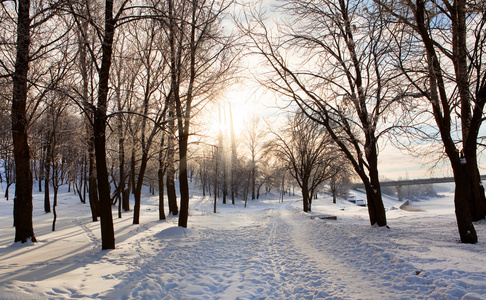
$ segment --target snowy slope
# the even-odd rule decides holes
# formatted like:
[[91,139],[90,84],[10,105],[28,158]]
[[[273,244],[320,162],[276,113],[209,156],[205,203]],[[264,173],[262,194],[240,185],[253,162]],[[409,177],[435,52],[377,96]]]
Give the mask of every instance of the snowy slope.
[[[451,195],[412,204],[416,211],[409,211],[389,209],[387,213],[390,229],[369,226],[366,207],[355,206],[343,200],[334,205],[328,197],[314,200],[312,214],[301,213],[301,203],[297,197],[286,198],[283,203],[278,203],[277,196],[268,195],[265,200],[249,201],[246,209],[240,200],[235,206],[218,204],[218,213],[214,215],[212,198],[196,195],[192,197],[188,229],[177,228],[177,219],[172,217],[165,221],[157,221],[157,198],[145,195],[141,213],[141,225],[132,225],[131,213],[125,213],[121,220],[114,215],[117,250],[101,251],[99,223],[91,223],[88,206],[80,203],[76,196],[64,191],[59,198],[57,232],[50,232],[52,214],[43,214],[42,195],[35,195],[34,212],[34,226],[39,243],[27,245],[13,244],[12,202],[0,199],[0,299],[60,299],[83,298],[116,299],[459,299],[486,299],[486,222],[475,224],[481,241],[476,245],[459,244]],[[311,215],[328,214],[337,216],[337,220],[311,219]]]

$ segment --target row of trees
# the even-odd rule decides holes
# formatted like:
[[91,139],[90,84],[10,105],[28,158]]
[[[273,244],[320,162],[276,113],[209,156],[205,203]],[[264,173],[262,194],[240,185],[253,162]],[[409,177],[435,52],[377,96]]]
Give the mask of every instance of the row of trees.
[[[280,142],[266,143],[262,122],[257,117],[249,121],[243,139],[247,153],[237,153],[237,142],[233,128],[228,140],[220,129],[215,145],[206,147],[204,138],[200,136],[203,110],[221,94],[223,87],[229,83],[239,55],[237,36],[221,26],[232,1],[180,0],[154,1],[32,1],[1,1],[1,31],[4,38],[0,44],[2,99],[2,159],[7,187],[15,181],[16,185],[14,204],[15,241],[36,240],[32,223],[32,196],[34,177],[45,194],[44,211],[54,213],[53,230],[55,226],[58,187],[67,181],[82,201],[90,204],[93,221],[101,220],[102,249],[115,248],[112,205],[117,204],[119,217],[130,208],[129,195],[134,194],[133,223],[139,224],[142,186],[148,183],[159,191],[160,219],[165,219],[164,194],[168,197],[169,213],[179,216],[179,226],[187,227],[189,196],[189,181],[195,173],[204,191],[214,191],[214,195],[222,194],[224,204],[229,195],[233,204],[236,197],[257,199],[263,187],[267,193],[273,188],[286,190],[290,180],[283,175],[290,165],[291,174],[305,193],[304,210],[308,211],[318,186],[325,180],[336,177],[337,171],[327,172],[330,157],[324,162],[322,149],[329,151],[327,135],[323,135],[323,141],[310,145],[311,161],[295,162],[309,153],[298,153],[297,147],[307,144],[296,132],[274,132]],[[309,130],[320,135],[322,130],[304,121],[300,115],[295,120],[301,130]],[[179,180],[181,202],[177,204],[175,177]],[[50,203],[50,185],[54,192],[54,204]],[[288,123],[288,131],[296,124]],[[296,144],[288,148],[287,142]]]
[[[85,202],[87,191],[94,221],[100,216],[103,250],[115,247],[111,206],[117,200],[120,212],[129,209],[128,196],[132,191],[135,199],[133,222],[139,223],[141,191],[147,171],[157,174],[161,210],[160,219],[164,218],[164,188],[167,192],[170,214],[179,215],[179,226],[187,227],[189,200],[190,158],[198,162],[201,181],[205,180],[208,158],[213,155],[213,191],[234,198],[238,193],[256,198],[262,185],[277,186],[274,176],[257,168],[257,159],[265,150],[272,170],[287,170],[303,190],[303,210],[310,210],[315,190],[325,181],[329,181],[333,190],[346,181],[349,164],[366,186],[370,224],[387,225],[381,194],[378,166],[379,143],[390,141],[407,147],[408,141],[441,141],[452,167],[456,183],[455,207],[462,242],[477,243],[477,236],[472,222],[486,217],[486,200],[479,176],[477,153],[479,134],[486,97],[486,73],[484,69],[485,30],[484,3],[470,0],[397,2],[393,1],[328,0],[320,1],[291,0],[278,7],[277,11],[285,16],[285,21],[270,25],[256,12],[238,26],[249,39],[251,50],[261,55],[270,72],[259,72],[261,83],[292,102],[299,110],[280,131],[273,132],[273,141],[264,147],[260,144],[263,128],[256,120],[249,123],[246,137],[248,163],[239,160],[233,131],[226,145],[221,131],[212,147],[197,154],[188,145],[198,137],[195,126],[201,113],[231,80],[243,43],[224,24],[231,1],[193,0],[137,1],[129,0],[39,1],[1,1],[0,79],[3,119],[10,119],[12,139],[2,143],[7,183],[16,182],[14,209],[15,241],[35,240],[32,222],[33,169],[57,191],[56,186],[68,176]],[[180,208],[177,204],[174,180],[176,173],[180,183]],[[63,136],[80,137],[79,147]],[[6,149],[13,144],[13,159]],[[50,205],[46,194],[46,210]]]
[[[71,146],[83,137],[84,151],[69,154],[74,171],[70,172],[78,184],[89,172],[89,197],[94,219],[101,218],[102,249],[115,248],[111,207],[115,198],[127,208],[127,190],[133,187],[135,196],[134,223],[139,223],[140,195],[148,160],[154,155],[153,144],[160,144],[157,150],[160,164],[158,172],[163,177],[166,172],[170,212],[179,215],[179,226],[187,226],[189,194],[187,168],[189,138],[192,133],[190,121],[219,90],[230,77],[231,69],[238,55],[229,55],[235,48],[234,36],[222,28],[223,15],[231,3],[226,1],[112,1],[1,1],[2,59],[2,98],[12,103],[10,113],[16,187],[14,205],[15,241],[35,240],[32,222],[32,193],[33,177],[31,162],[43,170],[45,181],[56,187],[54,178],[47,178],[50,168],[60,170],[57,165],[68,155],[60,155],[58,149],[67,149],[61,142]],[[68,139],[63,139],[57,130],[62,127],[63,118],[75,123],[73,130],[67,133]],[[43,133],[35,136],[42,139],[39,144],[41,151],[32,151],[34,125],[38,126]],[[175,197],[174,175],[177,170],[179,178],[181,197],[179,212]],[[118,147],[117,167],[113,155],[111,162],[106,158]],[[130,172],[126,172],[126,161],[130,161]],[[110,178],[116,189],[112,196]],[[130,152],[131,160],[126,159],[126,152]],[[127,182],[135,183],[129,188]]]
[[252,39],[254,52],[260,53],[272,75],[260,79],[265,85],[292,101],[310,119],[324,127],[345,155],[365,185],[371,224],[387,225],[382,199],[378,169],[379,140],[391,141],[403,146],[420,143],[441,143],[453,171],[456,186],[455,203],[457,220],[461,241],[465,243],[477,243],[477,236],[472,222],[486,217],[486,202],[479,175],[477,154],[480,128],[483,120],[486,100],[486,76],[484,56],[486,37],[485,1],[463,0],[450,1],[420,0],[406,2],[390,0],[363,1],[359,0],[327,0],[321,1],[289,0],[275,9],[286,16],[284,20],[268,22],[256,11],[239,25]]

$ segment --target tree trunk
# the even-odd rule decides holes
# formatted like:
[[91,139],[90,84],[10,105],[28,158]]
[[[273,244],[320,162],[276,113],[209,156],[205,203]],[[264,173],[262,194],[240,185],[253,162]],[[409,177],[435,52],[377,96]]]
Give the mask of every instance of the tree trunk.
[[134,195],[135,199],[134,210],[133,224],[139,224],[140,213],[141,197],[141,192],[143,184],[144,174],[146,169],[148,157],[148,154],[145,152],[149,150],[144,150],[141,161],[141,164],[138,176],[137,181],[136,187]]
[[45,164],[44,183],[45,187],[44,188],[44,205],[45,213],[49,213],[51,212],[50,205],[50,195],[49,191],[50,173],[50,161],[47,161],[51,159],[48,159],[47,157]]
[[231,103],[229,103],[230,126],[231,134],[230,132],[231,140],[231,159],[230,168],[231,176],[230,174],[231,188],[231,195],[232,203],[234,206],[235,202],[235,191],[236,187],[235,178],[235,166],[237,162],[237,158],[236,145],[234,127],[234,123],[232,114],[232,110]]
[[215,162],[215,166],[214,185],[214,205],[213,212],[216,213],[217,213],[217,209],[218,187],[218,178],[219,174],[218,169],[218,162],[219,154],[218,156],[219,150],[220,149],[215,149],[215,155],[214,153]]
[[188,184],[187,163],[187,154],[188,136],[187,132],[180,133],[179,140],[179,153],[180,159],[179,174],[180,196],[180,213],[179,217],[178,226],[182,227],[187,228],[188,213],[189,205],[189,188]]
[[367,195],[368,209],[370,220],[371,226],[376,224],[381,227],[383,226],[387,226],[386,214],[385,209],[383,203],[378,171],[378,159],[377,146],[374,138],[371,137],[367,139],[365,146],[367,159],[369,167],[369,176],[370,180],[368,185],[365,184],[366,188]]
[[100,216],[100,205],[98,195],[97,179],[96,170],[96,162],[95,155],[94,142],[93,138],[94,134],[90,125],[87,125],[91,128],[89,131],[90,137],[89,135],[88,141],[89,163],[89,186],[88,191],[89,201],[92,217],[92,221],[94,222],[98,221],[98,217]]
[[94,123],[94,139],[96,163],[98,182],[98,193],[100,201],[101,234],[102,240],[102,249],[115,249],[115,241],[111,205],[109,182],[106,158],[106,137],[105,133],[107,118],[107,107],[109,76],[111,61],[114,32],[113,7],[113,0],[106,0],[105,9],[105,31],[102,46],[102,61],[99,76],[99,90],[97,106],[95,110]]
[[251,182],[251,191],[252,199],[253,201],[256,197],[255,196],[256,175],[256,162],[254,156],[252,159]]
[[52,231],[55,231],[56,226],[57,214],[56,208],[57,206],[58,191],[58,187],[55,183],[54,189],[53,187],[54,192],[53,209],[53,216]]
[[305,180],[303,180],[301,188],[302,189],[303,205],[303,210],[304,212],[308,212],[310,211],[310,207],[309,203],[310,199],[308,186],[308,182]]
[[135,148],[136,143],[133,140],[132,148],[130,166],[129,187],[131,189],[132,193],[135,191],[136,185],[135,175],[136,167]]
[[28,121],[26,115],[26,106],[28,89],[27,84],[27,79],[29,68],[30,28],[30,19],[29,15],[30,7],[30,0],[18,0],[18,7],[17,37],[15,70],[13,76],[13,91],[11,115],[15,165],[16,169],[16,184],[14,204],[14,210],[15,242],[26,242],[30,239],[32,242],[36,242],[33,228],[32,215],[33,211],[32,196],[33,184],[32,173],[30,165],[30,149],[28,143]]
[[50,205],[50,193],[49,188],[51,168],[52,148],[52,140],[51,135],[53,134],[49,129],[46,134],[45,142],[46,142],[45,152],[44,169],[44,204],[45,213],[49,213],[51,212]]
[[165,214],[164,201],[164,173],[162,168],[159,168],[158,173],[158,179],[159,199],[159,220],[165,220],[166,218]]
[[[117,197],[119,202],[118,217],[121,218],[122,216],[121,212],[124,205],[123,201],[124,199],[123,194],[126,187],[125,168],[125,149],[124,144],[123,121],[123,117],[121,114],[119,117],[118,131],[119,137],[118,141],[119,143],[119,170],[120,168],[119,175],[119,188],[117,192],[118,193]],[[121,110],[121,107],[118,109]]]
[[[170,121],[168,125],[168,130],[169,132],[167,138],[167,172],[166,183],[167,193],[169,208],[169,213],[176,217],[179,213],[177,203],[177,198],[174,179],[175,175],[175,145],[174,141],[175,129],[174,121]],[[175,116],[173,109],[169,109],[169,120]]]
[[[433,114],[439,130],[444,147],[454,173],[454,178],[456,186],[454,201],[455,205],[456,216],[461,242],[466,243],[477,243],[477,237],[471,217],[470,204],[472,200],[471,179],[468,170],[469,167],[463,165],[468,161],[462,162],[451,135],[451,109],[444,82],[444,77],[442,73],[439,59],[434,47],[434,42],[429,35],[428,26],[426,23],[426,13],[425,2],[421,1],[417,1],[415,16],[418,32],[421,36],[426,51],[427,59],[429,82],[430,87],[427,96],[431,104],[433,110]],[[466,142],[466,152],[469,156],[473,151],[468,148],[477,141],[473,141],[471,145]],[[472,137],[467,129],[462,133],[468,135],[468,140]],[[469,127],[469,120],[465,121],[464,126]],[[455,64],[457,64],[460,58],[455,57]],[[459,52],[454,54],[460,56]],[[462,79],[458,79],[459,84]],[[464,109],[466,114],[467,108]],[[456,49],[456,45],[452,48]],[[454,38],[461,38],[456,36]]]
[[470,210],[468,198],[472,195],[472,187],[471,182],[468,177],[467,170],[466,166],[462,165],[453,167],[455,184],[455,192],[454,199],[456,218],[458,226],[458,230],[460,235],[461,242],[464,243],[476,244],[478,241],[477,234],[473,225]]
[[465,157],[466,164],[462,165],[465,170],[465,175],[468,180],[470,187],[470,196],[468,200],[469,204],[470,215],[473,222],[480,221],[486,217],[486,201],[484,188],[482,185],[477,161],[476,152],[472,150],[473,154]]

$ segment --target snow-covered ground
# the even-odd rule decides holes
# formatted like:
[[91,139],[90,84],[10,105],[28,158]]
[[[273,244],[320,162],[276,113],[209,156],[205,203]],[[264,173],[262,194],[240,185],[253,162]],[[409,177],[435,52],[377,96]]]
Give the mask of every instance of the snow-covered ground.
[[[367,208],[356,206],[343,200],[333,205],[329,196],[314,200],[312,214],[303,213],[298,197],[287,197],[282,204],[271,195],[262,200],[249,201],[246,209],[240,200],[236,205],[218,203],[218,213],[213,215],[213,199],[195,194],[191,199],[189,225],[187,229],[177,227],[177,218],[171,217],[165,221],[158,221],[157,198],[145,195],[141,213],[141,225],[132,225],[132,213],[125,213],[120,220],[113,209],[116,235],[116,250],[101,251],[99,223],[92,223],[88,205],[80,203],[77,197],[63,190],[59,197],[57,231],[51,232],[52,214],[43,213],[43,196],[36,194],[34,201],[34,228],[39,243],[25,245],[13,243],[14,231],[12,224],[12,201],[0,200],[0,299],[60,299],[83,298],[114,299],[486,299],[486,222],[475,223],[480,241],[477,245],[460,245],[456,226],[451,192],[442,197],[413,203],[409,211],[397,209],[400,204],[391,199],[385,200],[390,229],[369,226]],[[310,217],[323,214],[337,215],[337,220],[325,220]]]

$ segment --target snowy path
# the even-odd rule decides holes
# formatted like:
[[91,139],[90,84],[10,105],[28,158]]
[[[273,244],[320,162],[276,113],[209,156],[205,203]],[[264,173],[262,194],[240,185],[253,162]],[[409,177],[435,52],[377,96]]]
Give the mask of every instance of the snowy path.
[[[200,222],[205,225],[198,226],[198,215],[192,218],[195,229],[169,228],[145,240],[146,247],[157,252],[147,256],[144,249],[140,249],[140,264],[131,263],[131,271],[113,275],[123,281],[105,298],[144,299],[326,299],[424,299],[432,297],[436,288],[432,278],[420,276],[420,271],[404,260],[390,255],[390,245],[384,245],[368,240],[369,235],[358,236],[351,233],[349,228],[338,226],[331,221],[311,220],[309,216],[292,208],[290,202],[274,207],[235,213],[229,217],[220,215],[212,222]],[[386,237],[387,229],[360,227],[365,230],[375,230],[383,244],[383,234],[387,244],[394,243]]]
[[[315,241],[303,229],[314,221],[294,218],[300,214],[289,212],[287,207],[283,209],[254,210],[248,215],[235,215],[230,224],[218,224],[214,227],[201,227],[197,231],[178,228],[170,228],[156,235],[150,242],[149,248],[156,249],[156,244],[161,244],[160,250],[136,270],[120,275],[125,278],[120,285],[122,292],[116,286],[114,293],[128,299],[152,298],[171,299],[239,299],[321,299],[325,298],[356,299],[375,299],[379,292],[366,282],[358,269],[343,263],[339,257],[322,251],[312,245]],[[143,277],[141,281],[134,282],[130,279]]]
[[[163,222],[156,221],[158,213],[150,199],[142,208],[143,224],[131,225],[131,218],[115,219],[117,249],[109,251],[100,251],[99,223],[91,223],[87,208],[78,204],[80,209],[74,210],[65,203],[58,231],[50,232],[49,215],[38,213],[40,243],[25,247],[17,244],[10,244],[5,237],[12,235],[11,222],[7,218],[4,223],[10,230],[1,241],[0,254],[0,299],[259,299],[486,299],[486,253],[484,241],[476,245],[458,244],[453,215],[436,209],[434,213],[395,211],[388,211],[390,229],[369,226],[366,209],[345,202],[335,205],[323,200],[314,205],[315,214],[330,213],[338,215],[337,221],[314,219],[300,210],[301,203],[294,198],[278,204],[275,200],[250,201],[245,209],[241,202],[236,205],[219,205],[217,214],[212,214],[212,201],[207,197],[193,197],[188,229],[177,227],[177,218],[173,217]],[[440,203],[424,202],[421,207],[423,212],[439,206],[447,211],[452,210],[439,199]],[[486,223],[477,223],[480,236],[486,236]]]

